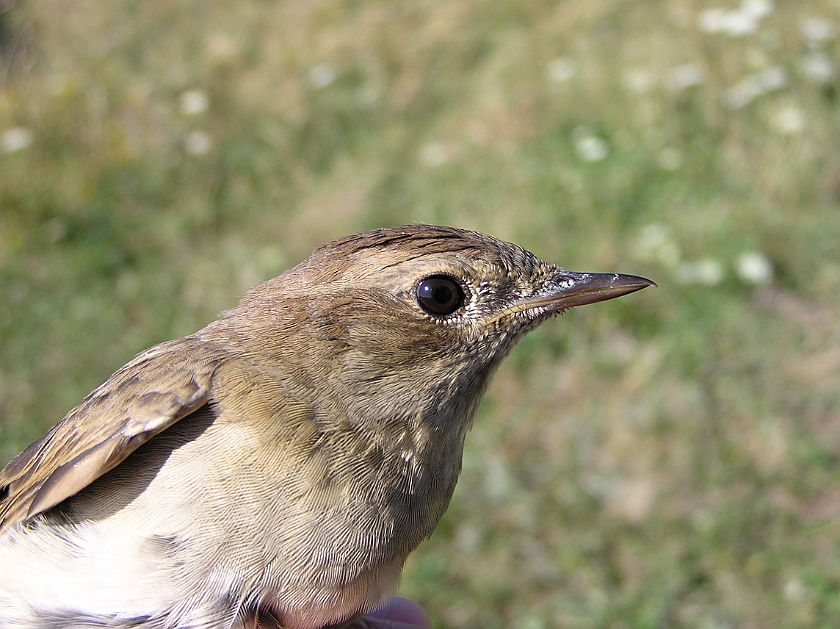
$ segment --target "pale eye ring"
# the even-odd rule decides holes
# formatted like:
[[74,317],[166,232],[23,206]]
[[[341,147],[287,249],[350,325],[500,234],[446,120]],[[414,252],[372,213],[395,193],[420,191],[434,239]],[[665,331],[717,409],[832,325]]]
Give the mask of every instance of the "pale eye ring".
[[449,315],[461,308],[465,300],[463,289],[457,281],[447,275],[432,275],[421,280],[417,285],[416,294],[417,302],[424,311],[434,316],[444,316]]

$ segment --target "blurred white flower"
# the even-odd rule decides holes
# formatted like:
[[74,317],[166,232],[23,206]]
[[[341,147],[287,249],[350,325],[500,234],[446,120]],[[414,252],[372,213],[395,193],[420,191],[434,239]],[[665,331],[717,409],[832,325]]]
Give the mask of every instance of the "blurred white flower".
[[720,8],[710,8],[700,12],[698,16],[698,26],[701,30],[712,33],[723,32],[725,29],[729,13],[726,9]]
[[752,102],[755,98],[763,93],[763,89],[753,76],[744,78],[741,82],[726,90],[723,96],[724,105],[732,109],[738,109]]
[[701,30],[711,33],[723,33],[732,37],[736,37],[750,34],[756,31],[760,20],[771,12],[773,7],[769,0],[745,0],[738,9],[730,10],[719,8],[708,9],[701,11],[698,17],[698,25]]
[[587,162],[596,162],[604,160],[609,155],[609,147],[605,140],[595,135],[590,131],[583,127],[578,127],[573,132],[573,137],[577,153],[580,159]]
[[194,155],[203,155],[209,152],[212,147],[212,139],[206,132],[198,130],[200,131],[194,131],[188,134],[185,139],[184,144],[185,151],[189,154]]
[[757,97],[769,91],[775,91],[787,85],[787,78],[783,70],[775,65],[754,74],[747,76],[740,82],[726,91],[723,96],[724,102],[730,109],[738,109],[750,103]]
[[667,267],[672,268],[678,266],[681,254],[679,247],[672,239],[668,227],[657,221],[642,228],[636,241],[633,252],[636,258],[645,261],[653,261],[658,262]]
[[641,94],[650,92],[653,89],[655,82],[652,74],[649,70],[639,67],[627,69],[622,78],[622,82],[626,90],[633,93]]
[[764,91],[771,91],[779,89],[787,85],[787,78],[783,69],[777,66],[772,66],[756,74],[758,82],[762,87]]
[[3,131],[0,135],[0,149],[4,153],[9,153],[21,150],[30,146],[34,140],[34,134],[30,129],[23,127],[15,127]]
[[787,600],[792,603],[802,603],[807,600],[809,593],[807,586],[798,578],[792,578],[785,583],[784,588],[784,595]]
[[545,76],[548,81],[555,84],[563,83],[574,77],[577,71],[574,61],[568,57],[558,57],[547,64],[545,71]]
[[757,28],[757,20],[748,15],[742,13],[738,11],[730,11],[720,8],[702,10],[698,18],[698,24],[701,30],[711,33],[724,33],[732,37],[740,36],[754,32]]
[[724,28],[724,32],[732,37],[736,37],[754,33],[757,29],[759,21],[750,14],[745,12],[735,11],[728,14]]
[[309,70],[308,77],[311,86],[317,89],[321,89],[331,84],[336,79],[336,73],[332,66],[327,63],[321,63],[314,66]]
[[705,74],[702,67],[695,63],[688,63],[676,67],[671,70],[668,76],[668,85],[675,90],[681,90],[701,84],[705,78]]
[[449,155],[446,146],[440,143],[433,142],[425,144],[420,150],[419,157],[421,164],[431,167],[435,167],[440,166],[449,161]]
[[678,282],[685,284],[698,284],[706,286],[714,286],[720,284],[724,277],[724,267],[718,260],[711,258],[704,259],[692,262],[685,262],[679,265],[676,270],[676,278]]
[[181,112],[186,115],[196,115],[205,112],[209,105],[209,98],[205,90],[195,89],[185,91],[180,94],[179,100]]
[[660,167],[665,170],[672,171],[677,170],[682,164],[682,155],[680,151],[673,147],[665,147],[657,154],[657,162]]
[[834,29],[831,23],[827,20],[819,18],[806,18],[801,21],[800,26],[800,30],[805,38],[812,47],[816,47],[833,38],[834,36]]
[[764,18],[772,12],[773,8],[772,2],[769,0],[744,0],[740,8],[740,12],[746,15],[748,15],[758,20]]
[[778,111],[771,119],[772,124],[776,131],[783,135],[792,135],[800,132],[805,128],[806,120],[804,112],[799,107],[789,106]]
[[742,253],[738,258],[736,262],[736,272],[738,276],[744,283],[756,285],[765,285],[771,282],[773,278],[773,269],[772,264],[768,258],[760,252],[751,251]]
[[802,73],[805,78],[815,84],[820,85],[827,84],[833,79],[835,72],[833,63],[829,56],[821,52],[815,52],[804,57],[801,63],[800,68]]

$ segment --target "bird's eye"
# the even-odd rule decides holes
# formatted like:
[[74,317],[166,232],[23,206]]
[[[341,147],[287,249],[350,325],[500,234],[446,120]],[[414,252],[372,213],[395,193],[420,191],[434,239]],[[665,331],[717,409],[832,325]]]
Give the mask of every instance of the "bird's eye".
[[419,305],[429,314],[443,316],[451,314],[460,308],[464,301],[464,293],[458,282],[447,276],[438,275],[425,278],[418,284],[416,294]]

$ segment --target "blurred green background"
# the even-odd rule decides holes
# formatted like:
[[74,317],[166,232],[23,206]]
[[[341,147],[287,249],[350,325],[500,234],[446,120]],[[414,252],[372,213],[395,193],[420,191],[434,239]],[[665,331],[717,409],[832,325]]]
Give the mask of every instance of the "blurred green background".
[[582,308],[538,329],[515,350],[494,381],[468,442],[461,483],[439,531],[409,559],[402,591],[422,602],[440,628],[760,628],[840,626],[840,114],[838,106],[838,0],[696,0],[463,0],[459,2],[363,0],[198,2],[185,0],[45,1],[0,0],[0,464],[7,461],[139,350],[202,327],[257,281],[279,274],[327,240],[375,227],[417,221],[473,228],[516,242],[573,270],[629,272],[649,276],[661,286],[606,304]]

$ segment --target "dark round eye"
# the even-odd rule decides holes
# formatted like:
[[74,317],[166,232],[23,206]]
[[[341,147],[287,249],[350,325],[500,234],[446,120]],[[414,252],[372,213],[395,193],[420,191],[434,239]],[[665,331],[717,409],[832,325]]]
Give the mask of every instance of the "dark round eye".
[[417,285],[417,300],[420,306],[429,314],[441,316],[451,314],[460,308],[464,301],[464,293],[459,283],[447,276],[438,275],[425,278]]

